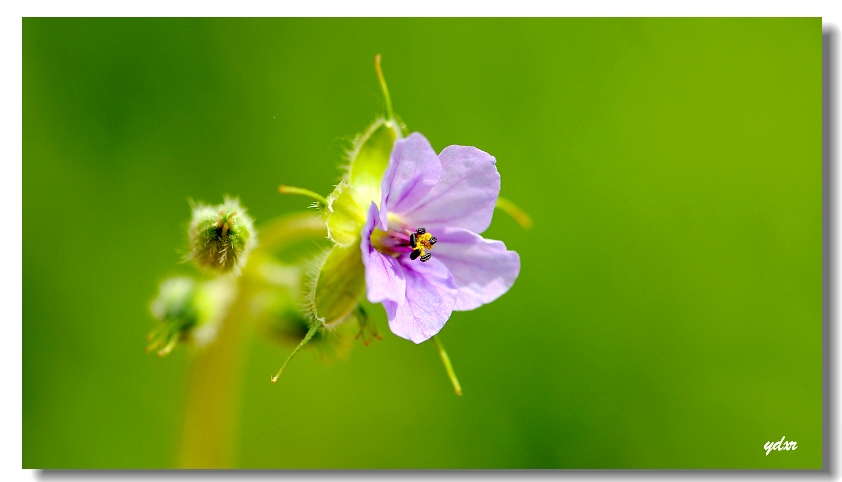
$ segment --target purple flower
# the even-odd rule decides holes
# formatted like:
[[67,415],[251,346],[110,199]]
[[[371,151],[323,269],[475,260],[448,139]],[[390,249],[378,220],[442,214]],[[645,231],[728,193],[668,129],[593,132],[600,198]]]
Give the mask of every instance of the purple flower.
[[437,155],[425,137],[417,132],[395,142],[382,180],[380,209],[372,201],[362,233],[361,246],[368,300],[384,304],[392,333],[416,343],[425,341],[441,331],[453,311],[472,310],[496,299],[509,290],[520,272],[520,261],[517,253],[506,249],[504,242],[485,239],[479,235],[489,226],[500,189],[500,178],[494,157],[474,147],[450,145]]

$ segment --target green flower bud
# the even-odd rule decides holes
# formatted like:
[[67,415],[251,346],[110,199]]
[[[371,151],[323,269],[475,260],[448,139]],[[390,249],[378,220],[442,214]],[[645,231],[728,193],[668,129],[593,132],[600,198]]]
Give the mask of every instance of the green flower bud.
[[214,337],[236,291],[235,285],[228,279],[220,278],[200,283],[189,277],[175,277],[164,281],[161,285],[159,293],[150,306],[150,311],[160,323],[147,337],[148,345],[146,351],[157,350],[158,356],[165,356],[181,341],[190,341],[199,346],[209,343]]
[[159,295],[151,304],[150,309],[155,317],[161,320],[179,320],[180,327],[187,328],[195,324],[197,317],[192,300],[193,300],[196,289],[196,282],[192,278],[186,277],[176,277],[164,281],[161,285]]
[[218,273],[239,272],[245,264],[249,251],[256,245],[256,237],[253,225],[253,221],[236,199],[226,198],[223,204],[216,206],[199,204],[194,207],[192,218],[189,228],[190,256],[195,265],[204,270]]

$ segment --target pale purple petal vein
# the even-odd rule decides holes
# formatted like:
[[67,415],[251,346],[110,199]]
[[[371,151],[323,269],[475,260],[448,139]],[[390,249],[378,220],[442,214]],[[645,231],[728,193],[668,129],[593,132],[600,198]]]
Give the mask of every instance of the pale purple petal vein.
[[490,224],[500,189],[500,176],[496,167],[496,159],[487,153],[474,147],[453,145],[444,149],[439,156],[442,168],[441,181],[432,188],[420,203],[414,206],[411,212],[404,214],[408,221],[432,230],[448,227],[459,227],[478,233],[485,231]]
[[458,289],[450,272],[442,263],[434,259],[424,263],[409,261],[407,257],[407,262],[402,262],[406,279],[406,301],[398,305],[394,317],[389,319],[390,330],[397,335],[416,343],[420,343],[429,339],[441,330],[449,318],[455,305]]
[[470,231],[457,228],[448,228],[437,233],[439,240],[436,246],[434,257],[447,266],[459,288],[457,301],[453,310],[462,311],[473,310],[484,304],[490,303],[508,291],[514,283],[520,272],[520,259],[517,253],[507,249],[502,241],[488,240]]
[[400,213],[409,211],[424,198],[431,189],[440,181],[442,173],[441,164],[435,152],[425,137],[418,133],[414,133],[403,139],[395,142],[386,171],[385,171],[381,187],[380,221],[383,229],[387,227],[387,215],[389,211]]

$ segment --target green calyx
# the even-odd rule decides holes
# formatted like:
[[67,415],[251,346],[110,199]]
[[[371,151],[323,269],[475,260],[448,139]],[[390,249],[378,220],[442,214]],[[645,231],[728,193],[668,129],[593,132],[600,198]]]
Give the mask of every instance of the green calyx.
[[391,152],[396,140],[403,137],[400,127],[394,119],[378,119],[362,134],[355,138],[354,146],[349,153],[350,164],[346,178],[348,183],[359,193],[360,197],[364,202],[367,211],[369,201],[380,202],[381,182],[384,173],[388,165]]
[[[312,314],[315,321],[329,326],[347,319],[357,312],[359,303],[365,291],[365,280],[360,248],[361,234],[372,202],[380,205],[381,181],[387,167],[395,141],[403,137],[403,130],[391,110],[391,102],[377,56],[376,67],[386,101],[388,117],[376,120],[367,130],[355,138],[353,146],[348,155],[350,161],[346,174],[326,200],[326,205],[322,211],[329,237],[335,244],[319,267],[318,271],[314,277],[309,295]],[[371,335],[363,338],[372,339],[380,335]],[[353,315],[362,320],[368,318],[361,316]],[[361,326],[369,326],[363,322]]]
[[334,329],[343,324],[352,325],[355,320],[359,330],[357,336],[365,345],[381,336],[360,305],[365,292],[365,271],[362,261],[360,244],[362,231],[372,202],[379,205],[381,193],[381,181],[388,165],[395,141],[404,136],[405,128],[393,113],[391,101],[382,71],[379,54],[374,61],[386,104],[387,117],[378,119],[365,131],[354,138],[353,145],[348,154],[349,163],[345,175],[330,195],[325,198],[309,190],[285,186],[279,188],[280,193],[293,193],[307,196],[315,200],[326,226],[328,238],[335,244],[317,264],[312,276],[307,301],[311,321],[307,333],[271,381],[276,382],[291,360],[320,330]]
[[395,141],[403,137],[405,128],[397,119],[392,110],[391,100],[380,63],[380,55],[375,57],[375,66],[386,105],[387,117],[376,119],[367,130],[354,138],[353,145],[348,154],[349,163],[346,174],[328,198],[323,214],[329,232],[329,236],[337,245],[346,246],[358,242],[371,202],[380,203],[382,178],[389,163],[390,157]]
[[346,177],[336,187],[332,193],[328,196],[326,206],[322,211],[322,216],[325,222],[329,238],[336,244],[340,246],[350,246],[354,244],[359,244],[360,232],[365,222],[368,205],[364,204],[365,199],[349,182]]
[[347,247],[335,246],[329,251],[312,282],[310,307],[313,319],[320,325],[326,327],[331,327],[346,320],[355,310],[365,292],[365,273],[359,245],[352,245]]
[[329,238],[340,246],[348,246],[359,242],[360,232],[364,226],[369,207],[372,201],[379,205],[381,192],[381,180],[388,165],[391,152],[396,140],[402,137],[401,129],[395,120],[378,119],[367,131],[355,138],[354,145],[349,154],[350,163],[346,174],[327,199],[327,204],[322,212],[329,234]]
[[380,183],[388,163],[394,142],[402,135],[395,121],[379,120],[357,140],[350,156],[351,162],[347,174],[328,197],[323,214],[329,237],[335,244],[320,267],[312,285],[311,302],[313,317],[327,325],[342,321],[354,312],[365,291],[365,280],[360,248],[361,232],[365,224],[371,202],[380,203]]

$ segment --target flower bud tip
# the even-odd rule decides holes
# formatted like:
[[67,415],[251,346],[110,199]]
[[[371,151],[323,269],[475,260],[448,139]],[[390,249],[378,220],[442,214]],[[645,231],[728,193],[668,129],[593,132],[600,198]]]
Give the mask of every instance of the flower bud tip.
[[240,205],[238,200],[226,198],[223,204],[216,206],[209,206],[200,204],[194,207],[189,230],[189,237],[191,248],[191,258],[196,266],[207,271],[220,272],[233,272],[238,273],[245,263],[248,253],[254,246],[256,242],[252,218],[246,214],[245,209]]

